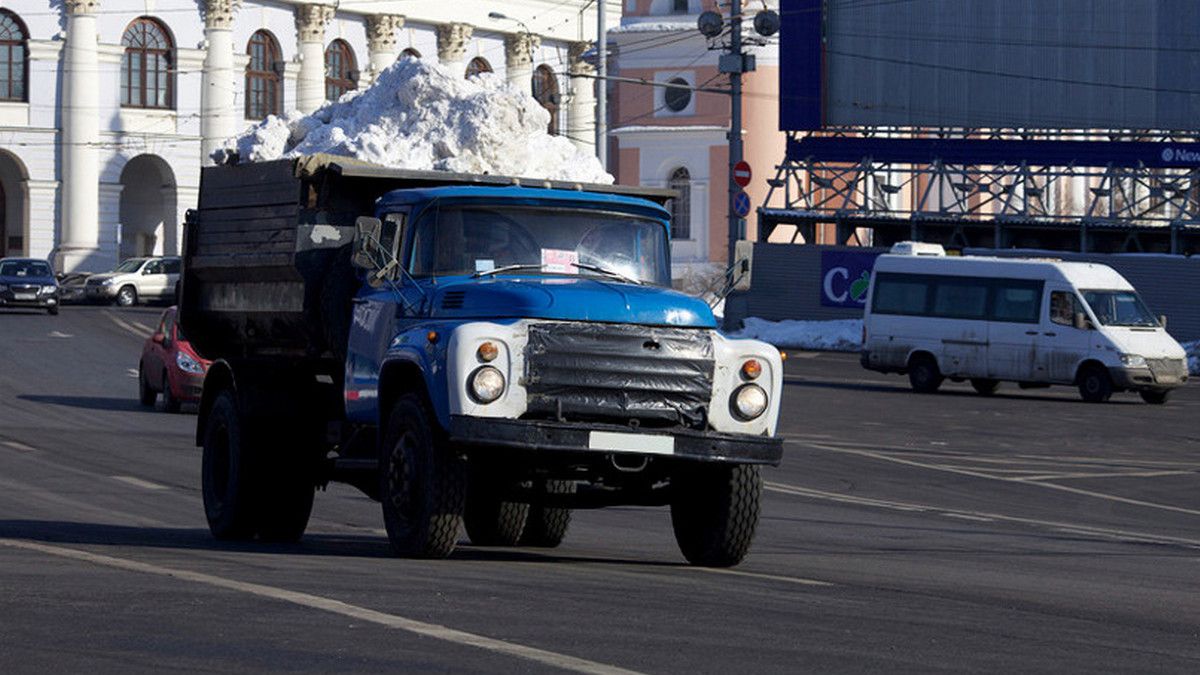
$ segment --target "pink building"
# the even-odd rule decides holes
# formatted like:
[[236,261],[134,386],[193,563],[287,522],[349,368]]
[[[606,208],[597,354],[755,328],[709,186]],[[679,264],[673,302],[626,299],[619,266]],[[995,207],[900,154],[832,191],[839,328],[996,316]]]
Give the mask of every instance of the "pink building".
[[[684,195],[675,205],[672,252],[676,280],[707,274],[726,265],[727,243],[728,130],[730,122],[730,100],[727,95],[619,81],[610,85],[610,135],[609,168],[621,184],[676,188]],[[710,42],[696,29],[699,12],[716,8],[710,0],[625,0],[621,27],[610,30],[608,39],[613,58],[610,74],[652,82],[728,88],[729,77],[718,72],[719,51],[710,49]],[[753,168],[753,180],[746,189],[755,208],[763,203],[769,188],[766,183],[785,154],[785,135],[778,130],[778,36],[767,45],[746,48],[757,59],[757,70],[744,76],[743,117],[744,156]],[[750,21],[760,5],[747,5],[744,31],[753,37]],[[756,238],[757,224],[753,211],[747,219],[747,238]]]

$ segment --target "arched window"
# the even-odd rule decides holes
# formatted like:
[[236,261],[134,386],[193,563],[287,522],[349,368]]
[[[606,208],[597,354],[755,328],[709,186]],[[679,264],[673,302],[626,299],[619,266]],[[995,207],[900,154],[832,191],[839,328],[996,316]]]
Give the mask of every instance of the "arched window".
[[687,14],[689,11],[689,0],[672,0],[672,14]]
[[247,119],[260,120],[272,114],[279,114],[282,108],[282,62],[278,42],[268,31],[260,30],[253,34],[247,46],[247,53],[250,58],[245,75],[245,115]]
[[421,59],[421,53],[414,48],[410,47],[403,49],[399,57],[403,58],[409,57],[416,59]]
[[358,85],[357,80],[359,75],[355,58],[351,47],[344,40],[338,39],[333,41],[325,52],[326,90],[325,100],[334,101],[347,92],[357,89]]
[[122,106],[145,108],[173,108],[173,44],[165,27],[152,18],[140,17],[132,22],[126,29],[122,38],[124,49],[121,67],[121,84]]
[[556,75],[548,65],[540,65],[534,72],[532,79],[532,92],[534,97],[550,114],[550,121],[547,132],[556,136],[559,132],[559,106],[561,99]]
[[672,171],[668,184],[668,188],[677,191],[679,196],[671,201],[672,220],[671,225],[671,238],[686,240],[691,238],[690,221],[690,174],[686,168],[680,167]]
[[473,77],[482,73],[491,73],[493,70],[489,62],[485,59],[481,57],[475,57],[468,63],[465,76],[469,78]]
[[0,100],[19,101],[26,101],[27,55],[27,33],[20,19],[14,14],[6,10],[0,10]]

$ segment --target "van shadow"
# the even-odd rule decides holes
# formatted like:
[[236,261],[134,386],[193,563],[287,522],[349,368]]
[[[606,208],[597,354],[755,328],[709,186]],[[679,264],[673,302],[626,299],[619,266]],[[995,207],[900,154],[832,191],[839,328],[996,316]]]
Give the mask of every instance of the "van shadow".
[[[997,400],[1028,401],[1032,400],[1065,404],[1081,404],[1094,405],[1076,397],[1038,395],[1035,391],[1045,391],[1045,389],[1035,389],[1023,390],[1015,388],[1007,390],[1003,389],[989,396],[983,396],[971,390],[942,389],[932,394],[916,394],[908,387],[903,385],[869,384],[820,380],[811,380],[794,377],[784,377],[784,384],[795,387],[882,393],[897,393],[909,396],[919,396],[924,399],[943,397],[966,398],[984,400],[988,399]],[[1113,397],[1103,405],[1142,405],[1142,401],[1134,399],[1128,400]],[[1060,391],[1068,391],[1067,387],[1059,387]]]
[[[53,544],[166,549],[294,556],[397,559],[385,536],[365,534],[306,534],[299,543],[233,542],[216,540],[206,528],[142,527],[82,522],[43,520],[0,520],[0,539],[15,539]],[[680,567],[686,565],[680,562],[565,555],[515,549],[472,547],[461,543],[449,560],[465,562],[557,563],[635,565],[643,567]]]

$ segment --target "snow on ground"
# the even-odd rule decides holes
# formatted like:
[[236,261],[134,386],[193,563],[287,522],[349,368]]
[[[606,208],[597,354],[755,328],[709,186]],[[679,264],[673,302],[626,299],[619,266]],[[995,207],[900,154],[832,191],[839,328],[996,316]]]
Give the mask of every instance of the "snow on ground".
[[730,337],[759,339],[781,348],[856,352],[861,348],[862,319],[814,321],[791,320],[771,321],[755,317],[747,317],[743,323],[743,329],[729,334]]
[[439,64],[406,57],[382,72],[374,84],[366,89],[350,93],[306,116],[294,111],[282,117],[272,115],[213,153],[213,160],[222,163],[235,150],[241,161],[264,161],[322,153],[351,157],[388,167],[499,175],[611,184],[614,178],[604,171],[597,158],[577,148],[568,138],[548,134],[549,114],[526,89],[509,84],[499,76],[488,72],[467,80]]

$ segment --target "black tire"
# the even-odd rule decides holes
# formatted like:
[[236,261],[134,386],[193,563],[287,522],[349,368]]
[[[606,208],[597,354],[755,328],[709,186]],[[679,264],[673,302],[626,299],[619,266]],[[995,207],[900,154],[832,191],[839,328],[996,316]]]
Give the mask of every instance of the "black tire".
[[131,307],[137,304],[138,296],[136,289],[131,285],[121,286],[116,296],[115,302],[118,306],[125,307]]
[[944,381],[944,377],[940,372],[936,362],[932,357],[926,354],[919,354],[912,357],[908,367],[908,374],[911,388],[917,393],[935,393]]
[[269,474],[269,481],[264,479],[258,489],[260,500],[256,515],[256,530],[261,541],[290,543],[297,541],[303,536],[310,518],[314,500],[316,485],[312,460],[317,457],[317,451],[311,451],[298,437],[289,441],[285,435],[283,441],[276,437],[264,453],[264,474]]
[[995,394],[999,386],[999,381],[994,379],[976,378],[970,380],[972,388],[979,394],[985,396],[990,396]]
[[167,374],[164,369],[162,381],[162,398],[164,410],[169,413],[178,413],[181,408],[181,401],[172,394],[169,379]]
[[456,545],[465,505],[466,481],[465,462],[450,453],[443,447],[430,424],[431,415],[419,395],[408,394],[401,397],[393,407],[389,416],[381,452],[380,471],[382,507],[389,542],[396,553],[403,556],[429,558],[444,558],[452,553]]
[[682,466],[672,475],[671,519],[677,543],[685,558],[693,565],[711,567],[731,567],[741,562],[749,551],[759,519],[762,482],[758,467],[751,465],[698,465]]
[[1077,382],[1081,398],[1086,402],[1101,403],[1109,400],[1113,392],[1112,382],[1107,370],[1099,366],[1091,365],[1082,369],[1077,378]]
[[467,534],[473,544],[483,546],[515,546],[520,540],[530,508],[529,504],[507,501],[501,496],[500,490],[504,485],[497,485],[495,480],[489,480],[488,471],[472,471],[467,492],[463,520]]
[[142,406],[146,407],[150,407],[154,406],[157,396],[157,392],[150,387],[144,372],[142,364],[139,364],[138,375],[138,381],[139,401]]
[[1144,402],[1155,405],[1160,405],[1164,404],[1169,400],[1170,394],[1170,390],[1158,391],[1152,391],[1144,390],[1139,392],[1140,395]]
[[245,540],[253,538],[256,530],[256,470],[239,415],[233,393],[227,390],[217,395],[209,411],[204,436],[202,463],[202,491],[206,518],[211,532],[218,540]]
[[[571,520],[572,512],[569,508],[550,507],[540,504],[532,504],[527,516],[524,530],[519,543],[524,546],[547,548],[554,548],[560,545],[567,533]],[[559,480],[549,480],[544,482],[544,491],[549,494],[572,494],[577,490],[575,481]]]

